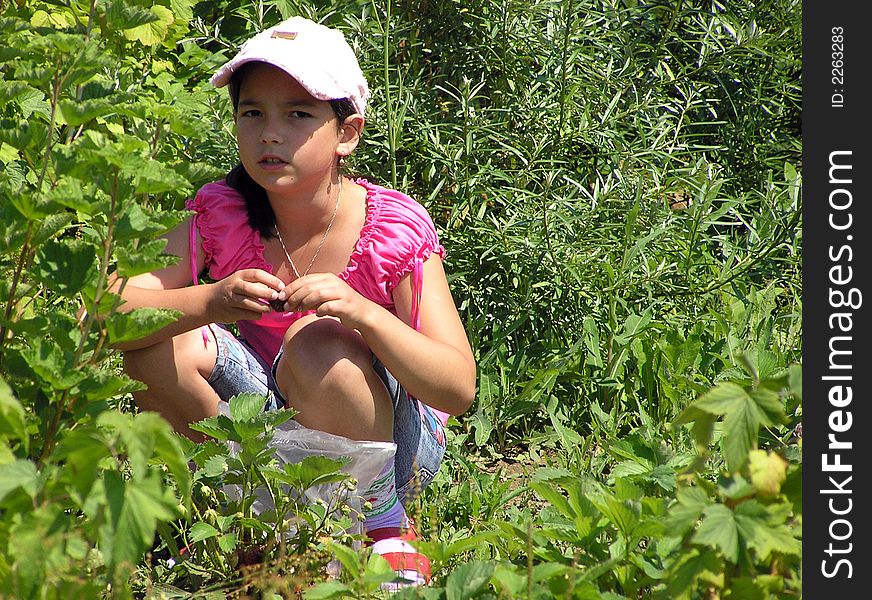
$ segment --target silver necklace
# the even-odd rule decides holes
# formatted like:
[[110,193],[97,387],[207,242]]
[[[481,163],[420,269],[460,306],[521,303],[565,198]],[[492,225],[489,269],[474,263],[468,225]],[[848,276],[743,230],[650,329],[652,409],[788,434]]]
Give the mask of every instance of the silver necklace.
[[[308,274],[323,246],[327,238],[336,217],[340,203],[343,187],[341,178],[340,177],[337,199],[332,216],[325,230],[324,234],[303,275],[304,276]],[[284,243],[280,232],[276,223],[274,228],[286,257],[297,279],[301,277]]]

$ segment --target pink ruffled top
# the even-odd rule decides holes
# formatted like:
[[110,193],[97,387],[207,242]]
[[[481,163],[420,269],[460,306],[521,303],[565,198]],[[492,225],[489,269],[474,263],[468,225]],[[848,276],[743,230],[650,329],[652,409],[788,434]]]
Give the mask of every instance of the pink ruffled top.
[[[402,278],[420,271],[422,263],[435,252],[444,259],[446,250],[439,242],[433,222],[424,207],[404,193],[376,185],[363,178],[354,181],[366,189],[366,216],[362,230],[345,269],[338,275],[360,294],[396,314],[392,293]],[[208,274],[214,280],[220,280],[241,269],[258,268],[273,273],[273,266],[264,259],[264,246],[259,233],[250,226],[244,200],[240,194],[223,181],[203,185],[194,198],[186,202],[186,208],[196,212],[194,220],[201,238]],[[304,314],[269,312],[256,321],[238,321],[237,327],[256,352],[270,365],[274,361],[288,327]]]

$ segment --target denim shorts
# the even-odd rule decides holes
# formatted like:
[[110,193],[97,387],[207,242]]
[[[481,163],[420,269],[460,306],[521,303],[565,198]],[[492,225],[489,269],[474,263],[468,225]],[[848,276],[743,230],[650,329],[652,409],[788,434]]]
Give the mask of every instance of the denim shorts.
[[[407,504],[417,498],[422,490],[431,482],[438,469],[445,451],[445,434],[443,424],[435,415],[430,407],[409,396],[389,371],[373,355],[373,367],[385,385],[394,407],[394,441],[397,446],[395,465],[397,492],[402,503]],[[242,393],[257,393],[265,396],[264,410],[272,410],[285,406],[285,401],[275,382],[274,371],[282,352],[275,359],[271,367],[244,340],[236,337],[224,327],[213,325],[209,327],[217,343],[217,361],[207,381],[222,400],[227,401],[235,395]]]

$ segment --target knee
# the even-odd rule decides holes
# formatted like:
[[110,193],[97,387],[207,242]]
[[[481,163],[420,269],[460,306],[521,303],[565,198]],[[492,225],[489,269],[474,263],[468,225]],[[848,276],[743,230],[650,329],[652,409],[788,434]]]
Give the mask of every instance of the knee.
[[173,351],[171,339],[144,348],[124,351],[122,355],[123,361],[123,368],[126,374],[132,378],[141,381],[148,381],[162,372],[166,377],[165,368],[168,360],[172,360]]
[[372,354],[359,334],[346,328],[337,319],[312,317],[298,320],[286,333],[283,344],[283,355],[279,367],[291,374],[297,384],[309,385],[338,384],[348,381],[358,384],[368,371],[372,370]]
[[133,378],[145,382],[177,378],[183,374],[190,375],[197,371],[206,378],[214,366],[216,354],[214,337],[211,339],[208,348],[204,348],[201,334],[197,331],[195,335],[190,332],[139,349],[122,351],[124,373]]

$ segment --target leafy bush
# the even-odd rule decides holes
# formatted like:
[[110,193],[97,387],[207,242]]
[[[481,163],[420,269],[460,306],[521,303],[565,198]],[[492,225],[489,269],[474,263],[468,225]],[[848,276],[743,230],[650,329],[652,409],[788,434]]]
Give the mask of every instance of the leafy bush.
[[[129,397],[141,384],[126,377],[110,344],[145,334],[176,317],[165,311],[116,312],[120,299],[107,290],[109,273],[132,276],[173,261],[156,237],[184,219],[183,203],[201,184],[220,178],[235,161],[227,98],[210,87],[207,79],[247,36],[294,13],[316,18],[347,32],[374,92],[365,137],[348,170],[408,191],[430,210],[448,252],[447,271],[479,364],[479,396],[472,412],[450,422],[447,463],[415,509],[434,568],[434,586],[398,595],[440,598],[787,598],[799,596],[801,392],[798,383],[801,330],[800,2],[637,2],[633,0],[520,0],[339,2],[147,0],[4,2],[0,39],[0,328],[0,596],[18,598],[121,597],[201,597],[210,592],[319,597],[376,597],[387,566],[342,536],[329,537],[344,526],[318,507],[284,504],[289,513],[253,517],[247,495],[226,496],[227,484],[288,483],[292,473],[275,471],[265,441],[282,414],[262,418],[238,456],[218,442],[191,447],[154,414],[137,414]],[[331,556],[343,564],[338,580],[323,572]],[[307,472],[315,478],[337,475],[326,462]],[[284,537],[287,514],[307,525]],[[231,435],[232,422],[209,428],[212,436]],[[243,549],[257,548],[247,568]]]

